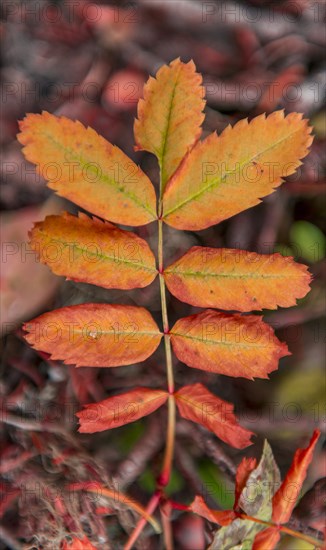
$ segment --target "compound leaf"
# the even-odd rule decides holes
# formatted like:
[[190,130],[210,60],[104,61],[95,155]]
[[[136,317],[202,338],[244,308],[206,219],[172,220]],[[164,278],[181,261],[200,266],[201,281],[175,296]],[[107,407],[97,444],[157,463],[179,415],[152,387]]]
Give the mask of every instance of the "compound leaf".
[[85,128],[79,121],[75,122],[65,117],[58,117],[45,112],[41,114],[28,114],[20,124],[21,133],[17,137],[23,147],[25,158],[37,166],[37,170],[48,182],[48,186],[59,194],[100,217],[121,224],[137,226],[146,224],[156,219],[156,198],[153,185],[140,168],[117,147],[111,144],[89,127]]
[[234,249],[219,249],[195,246],[190,249],[186,254],[167,268],[164,273],[166,283],[171,293],[182,301],[198,307],[209,307],[246,312],[253,310],[274,309],[278,306],[287,307],[296,305],[296,299],[304,297],[310,290],[309,283],[311,279],[306,266],[295,262],[292,257],[284,257],[280,254],[262,255],[252,252]]
[[169,225],[178,229],[199,230],[207,228],[259,203],[262,198],[272,193],[282,183],[283,178],[293,173],[301,164],[300,160],[308,154],[308,147],[312,144],[311,129],[299,113],[291,113],[285,117],[283,111],[276,111],[268,116],[262,115],[255,118],[249,123],[247,119],[240,120],[234,127],[228,126],[219,137],[214,133],[195,145],[168,183],[163,196],[163,219]]
[[285,343],[281,343],[276,337],[271,327],[263,322],[260,316],[233,314],[220,313],[213,310],[205,310],[204,312],[178,320],[170,332],[173,349],[178,359],[190,367],[235,377],[242,377],[251,379],[255,377],[268,378],[268,374],[276,369],[280,358],[290,354]]
[[65,212],[62,216],[47,216],[43,222],[38,222],[30,232],[31,242],[31,248],[37,252],[42,263],[48,265],[54,273],[75,281],[94,284],[106,288],[114,288],[125,289],[142,288],[148,285],[155,279],[157,272],[155,265],[155,258],[146,241],[130,231],[124,231],[107,222],[103,222],[96,218],[91,219],[84,214],[79,214],[79,218]]
[[201,384],[197,383],[192,385],[185,386],[175,393],[176,404],[182,417],[202,425],[214,433],[218,437],[233,447],[242,449],[251,444],[250,439],[253,433],[241,427],[238,423],[233,411],[233,405],[217,397]]
[[161,390],[154,390],[142,387],[138,387],[125,393],[114,396],[97,403],[85,405],[83,410],[77,413],[80,424],[79,432],[86,433],[93,433],[118,427],[135,421],[153,412],[166,402],[169,394],[165,391]]
[[97,304],[92,303],[65,307],[44,314],[25,324],[23,328],[29,333],[24,336],[31,346],[41,351],[51,354],[53,360],[63,360],[65,364],[73,364],[77,366],[115,367],[121,365],[127,365],[145,360],[155,351],[159,344],[162,336],[155,322],[149,312],[141,307],[121,305]]
[[138,119],[135,120],[134,131],[136,143],[136,150],[145,150],[155,154],[159,161],[163,190],[166,183],[175,171],[184,156],[199,138],[202,131],[201,127],[204,117],[202,111],[205,105],[203,98],[204,92],[201,75],[197,73],[193,60],[186,64],[177,59],[171,62],[169,66],[165,65],[160,68],[155,78],[150,77],[144,88],[144,99],[140,99],[138,105]]
[[[307,448],[296,451],[292,465],[281,486],[279,469],[275,461],[270,445],[265,441],[262,455],[259,463],[256,467],[256,460],[244,458],[238,467],[236,476],[235,501],[233,510],[220,512],[209,509],[204,502],[197,497],[190,507],[191,510],[209,520],[225,526],[215,534],[213,542],[209,549],[214,550],[221,548],[231,550],[235,548],[251,550],[273,550],[276,546],[280,539],[280,530],[278,526],[289,521],[300,490],[306,475],[307,469],[312,459],[314,449],[320,435],[320,430],[315,430]],[[266,528],[261,524],[255,522],[253,518],[268,524],[272,521],[276,524]],[[240,513],[242,517],[232,521],[232,511],[235,519]]]

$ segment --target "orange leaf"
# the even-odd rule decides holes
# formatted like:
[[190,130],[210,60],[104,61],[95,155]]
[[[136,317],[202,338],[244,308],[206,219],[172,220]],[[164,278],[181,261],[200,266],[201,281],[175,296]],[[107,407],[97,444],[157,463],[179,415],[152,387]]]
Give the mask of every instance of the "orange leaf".
[[171,331],[171,340],[174,351],[179,360],[185,363],[190,367],[235,377],[242,377],[251,379],[255,377],[268,378],[269,373],[277,369],[279,358],[290,354],[286,344],[280,342],[276,337],[271,327],[263,322],[261,316],[242,316],[238,314],[231,315],[210,310],[205,310],[204,312],[178,320]]
[[237,423],[237,419],[233,413],[233,405],[220,399],[210,392],[201,384],[198,383],[197,384],[185,386],[175,393],[176,404],[182,417],[202,425],[214,433],[218,437],[233,447],[241,449],[251,444],[250,437],[254,434],[243,428]]
[[159,344],[162,335],[149,312],[141,307],[122,305],[96,304],[91,303],[65,307],[44,314],[27,323],[23,327],[28,333],[25,337],[31,346],[41,351],[51,354],[53,360],[63,360],[65,364],[74,364],[78,367],[82,366],[111,367],[122,365],[127,365],[145,360],[155,351]]
[[108,222],[104,223],[97,218],[91,219],[82,213],[77,217],[67,213],[60,216],[47,216],[43,222],[37,222],[30,233],[31,241],[31,246],[38,254],[42,263],[46,264],[58,275],[63,275],[75,281],[95,284],[107,288],[131,289],[136,288],[142,288],[148,285],[155,279],[157,272],[155,265],[155,258],[146,241],[131,232],[119,229]]
[[288,307],[296,304],[296,298],[303,298],[310,289],[309,284],[311,279],[306,266],[295,262],[292,257],[284,257],[279,254],[263,255],[236,249],[218,249],[194,246],[187,253],[165,270],[164,275],[167,286],[172,294],[182,301],[198,307],[211,307],[228,310],[236,310],[245,312],[253,310],[260,310],[264,308],[274,309],[278,306]]
[[76,537],[72,537],[70,542],[68,542],[66,538],[62,543],[62,550],[97,550],[97,548],[91,544],[91,543],[87,537],[86,536],[82,539],[80,539]]
[[111,397],[100,402],[91,404],[85,405],[83,410],[77,413],[80,424],[79,432],[84,433],[91,433],[98,432],[118,427],[135,421],[153,412],[166,402],[169,395],[167,391],[147,389],[149,388],[139,387],[125,393]]
[[273,497],[273,521],[276,523],[287,523],[291,517],[292,511],[295,505],[304,481],[306,477],[308,467],[312,460],[315,446],[320,436],[320,430],[315,430],[307,448],[303,449],[298,449],[295,453],[291,466],[282,484]]
[[262,531],[257,534],[254,540],[252,550],[273,550],[280,539],[280,533],[278,529],[273,527],[270,527]]
[[250,474],[255,469],[257,462],[255,458],[246,458],[245,456],[242,460],[237,469],[236,477],[235,500],[233,510],[220,511],[212,510],[208,507],[201,496],[196,496],[193,502],[189,507],[193,512],[206,518],[207,520],[218,523],[220,525],[225,526],[231,523],[237,516],[236,511],[239,499],[243,490],[245,487]]
[[242,492],[246,485],[248,479],[252,471],[256,468],[257,462],[255,458],[248,458],[244,457],[240,463],[237,469],[236,475],[235,496],[234,509],[236,509]]
[[135,150],[146,150],[156,155],[160,165],[163,190],[166,183],[174,172],[187,152],[200,137],[202,130],[200,126],[204,119],[203,109],[205,105],[203,98],[204,92],[201,75],[197,73],[193,60],[186,64],[182,63],[179,59],[174,59],[169,66],[165,65],[160,68],[155,78],[150,77],[144,88],[144,99],[140,99],[138,106],[138,119],[135,120],[134,130],[136,145]]
[[148,223],[156,219],[156,198],[154,188],[150,181],[140,168],[117,147],[108,142],[91,128],[85,128],[80,122],[76,122],[64,117],[58,117],[45,112],[41,114],[29,114],[20,124],[21,133],[16,137],[24,147],[23,151],[26,159],[37,165],[37,171],[48,181],[48,185],[59,194],[100,217],[122,224],[138,226]]
[[211,510],[206,504],[204,500],[201,496],[196,496],[194,500],[189,507],[192,512],[197,514],[211,522],[213,522],[223,526],[229,525],[235,518],[236,516],[233,510],[221,510],[223,511],[215,510]]
[[239,121],[234,127],[228,126],[219,137],[214,133],[195,145],[168,183],[163,198],[163,218],[166,223],[178,229],[199,230],[207,228],[259,203],[262,198],[272,193],[282,183],[283,178],[293,173],[301,164],[299,159],[305,157],[312,142],[311,131],[301,114],[291,113],[284,118],[284,111],[277,111],[266,117],[262,115],[255,118],[249,123],[247,119]]

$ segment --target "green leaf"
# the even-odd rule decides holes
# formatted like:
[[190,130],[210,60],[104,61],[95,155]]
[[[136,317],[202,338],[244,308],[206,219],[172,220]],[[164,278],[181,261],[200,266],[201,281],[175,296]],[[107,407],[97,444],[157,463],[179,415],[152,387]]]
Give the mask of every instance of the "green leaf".
[[242,550],[251,550],[254,539],[257,533],[264,529],[264,526],[248,520],[237,519],[229,525],[218,530],[211,544],[207,550],[234,550],[239,548]]
[[261,459],[257,467],[252,471],[247,480],[246,485],[241,494],[239,501],[239,506],[246,514],[268,522],[272,517],[272,500],[273,496],[279,487],[281,482],[280,473],[276,463],[269,443],[265,441]]

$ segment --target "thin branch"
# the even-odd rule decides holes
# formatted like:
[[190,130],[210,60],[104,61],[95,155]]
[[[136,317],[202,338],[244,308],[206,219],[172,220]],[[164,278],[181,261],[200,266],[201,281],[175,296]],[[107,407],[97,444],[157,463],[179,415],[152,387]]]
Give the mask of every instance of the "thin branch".
[[186,480],[188,480],[196,494],[203,494],[203,482],[199,476],[197,470],[190,454],[183,448],[182,444],[177,442],[175,447],[176,457],[178,468],[183,475]]
[[162,431],[157,418],[154,416],[149,416],[149,425],[146,432],[135,445],[127,458],[120,464],[114,480],[114,485],[123,488],[127,486],[137,479],[153,456],[158,452],[162,445]]
[[172,525],[171,521],[171,517],[172,507],[169,501],[166,501],[160,508],[161,516],[165,546],[165,550],[174,550],[173,535]]
[[[145,526],[147,522],[146,517],[141,517],[137,524],[135,528],[124,547],[124,550],[131,550],[141,533]],[[152,516],[158,505],[161,497],[161,491],[156,491],[151,498],[145,510],[148,516]]]
[[197,447],[199,446],[207,455],[219,468],[223,472],[233,480],[234,480],[236,472],[236,466],[230,457],[225,452],[221,445],[207,432],[202,430],[200,427],[185,421],[178,421],[178,432],[191,438]]

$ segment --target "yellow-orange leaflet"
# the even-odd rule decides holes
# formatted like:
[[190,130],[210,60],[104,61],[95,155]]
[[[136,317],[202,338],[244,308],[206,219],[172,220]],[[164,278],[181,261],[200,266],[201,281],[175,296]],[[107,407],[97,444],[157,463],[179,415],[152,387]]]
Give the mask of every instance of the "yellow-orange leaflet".
[[37,222],[30,233],[31,241],[31,246],[38,254],[42,263],[46,264],[58,275],[63,275],[70,279],[80,282],[90,283],[107,288],[131,289],[136,288],[142,288],[148,285],[155,279],[157,272],[155,265],[155,258],[146,241],[131,232],[122,230],[107,222],[103,222],[95,218],[91,219],[82,213],[77,217],[66,213],[60,216],[47,216],[43,222]]
[[171,331],[171,340],[174,351],[179,360],[194,368],[235,377],[242,377],[252,379],[256,377],[267,378],[269,373],[277,369],[279,358],[290,354],[286,344],[280,342],[276,337],[271,327],[263,322],[259,316],[234,314],[233,315],[217,312],[213,310],[205,310],[204,312],[178,320]]
[[36,349],[51,354],[52,360],[63,360],[65,364],[73,364],[77,366],[115,367],[121,365],[127,365],[145,360],[155,351],[159,344],[162,336],[155,322],[149,312],[141,307],[121,305],[97,304],[91,303],[65,307],[44,314],[26,323],[23,328],[29,333],[24,336],[30,345]]
[[122,394],[117,395],[96,403],[85,405],[83,410],[77,413],[80,424],[79,432],[86,433],[92,433],[114,428],[133,422],[153,412],[166,402],[168,396],[168,392],[161,390],[154,390],[143,387],[139,387]]
[[21,133],[16,137],[24,147],[23,151],[27,160],[37,165],[37,171],[48,181],[48,186],[61,195],[96,215],[117,223],[136,226],[146,224],[156,219],[156,197],[153,185],[140,168],[117,147],[108,142],[91,128],[86,128],[79,122],[63,117],[58,117],[45,112],[41,114],[29,114],[20,124]]
[[228,126],[219,137],[214,133],[196,145],[182,163],[167,185],[163,198],[163,218],[166,223],[178,229],[200,230],[215,224],[259,203],[262,198],[272,193],[282,182],[283,178],[293,173],[301,163],[300,159],[308,155],[308,147],[312,144],[311,129],[299,113],[291,113],[285,117],[283,111],[276,111],[265,118],[264,114],[254,118],[249,124],[247,119],[239,121],[234,127]]
[[156,155],[159,161],[163,188],[178,166],[183,157],[199,138],[202,131],[200,127],[204,119],[203,109],[205,105],[201,74],[196,73],[194,62],[183,63],[177,58],[168,66],[164,66],[160,68],[155,78],[150,77],[144,88],[144,99],[140,99],[138,106],[138,119],[135,120],[134,131],[136,143],[136,150],[146,150]]
[[244,448],[251,444],[250,439],[253,433],[241,427],[238,423],[233,411],[233,405],[217,397],[201,384],[197,384],[189,385],[182,388],[175,393],[176,404],[182,417],[191,420],[204,426],[225,442],[236,448]]
[[236,310],[246,312],[253,310],[274,309],[278,306],[288,307],[296,304],[296,299],[304,297],[310,290],[309,284],[311,279],[308,269],[305,265],[296,263],[291,257],[284,257],[280,254],[262,255],[252,252],[234,249],[217,249],[197,246],[191,248],[186,254],[167,268],[164,273],[166,283],[171,293],[182,301],[198,307],[210,307],[228,310]]

